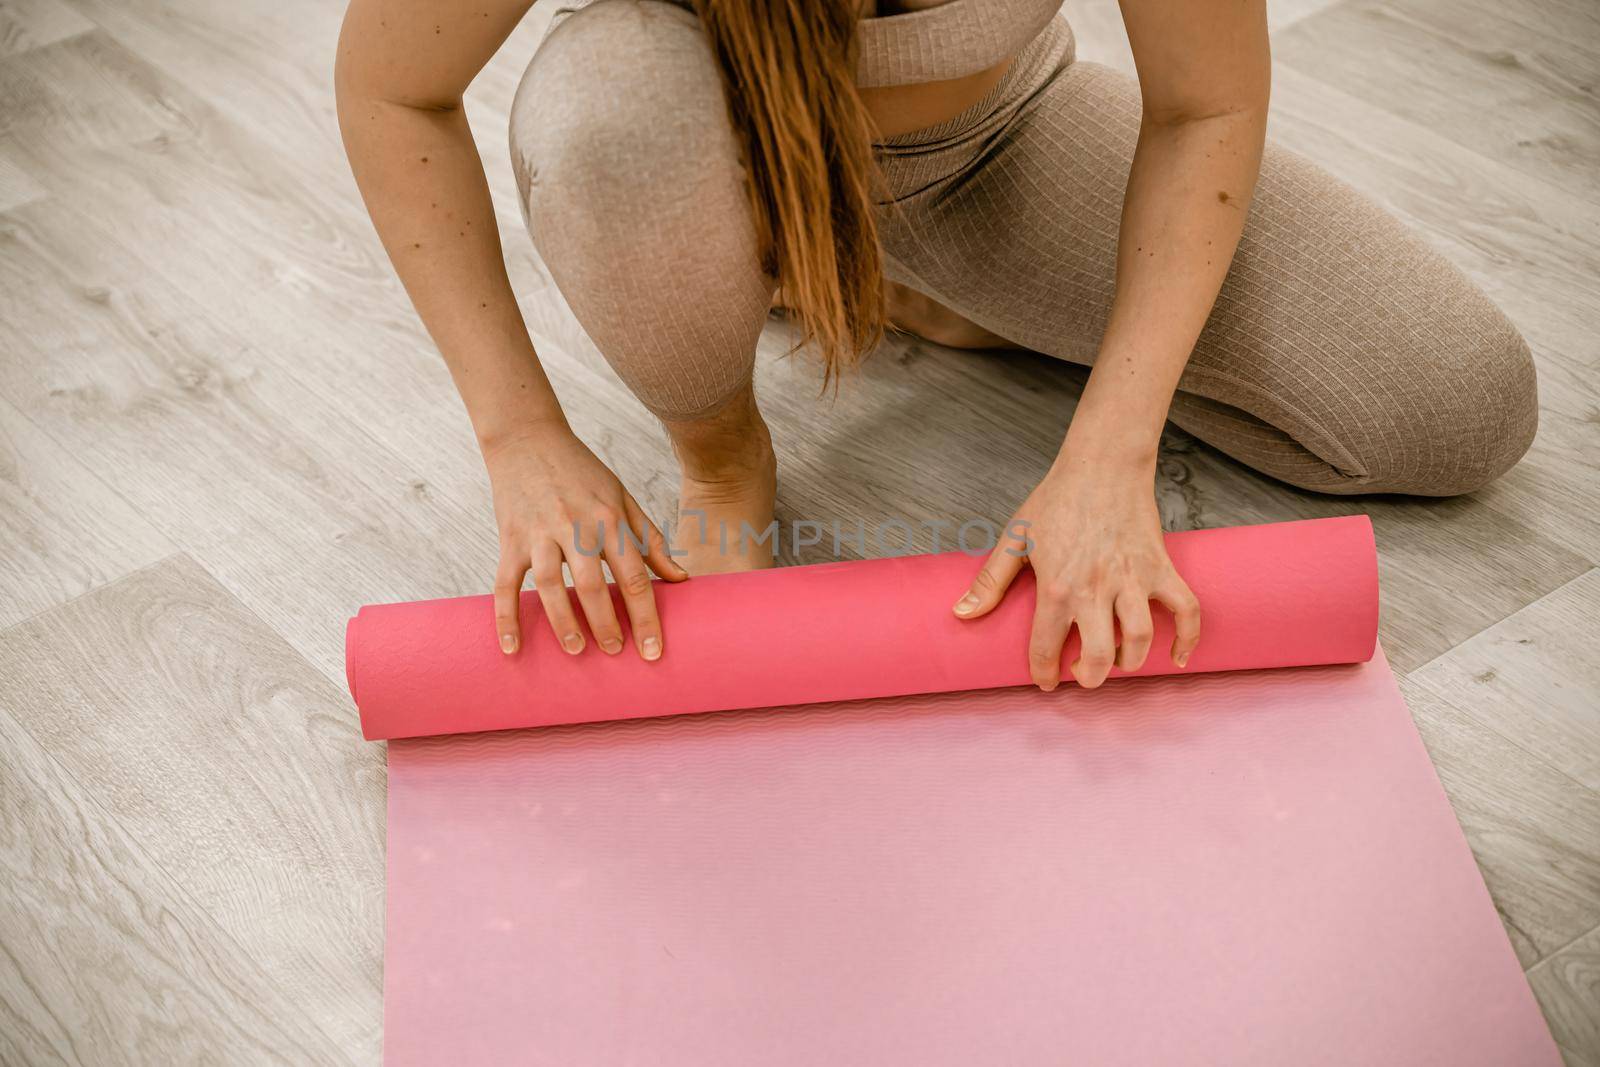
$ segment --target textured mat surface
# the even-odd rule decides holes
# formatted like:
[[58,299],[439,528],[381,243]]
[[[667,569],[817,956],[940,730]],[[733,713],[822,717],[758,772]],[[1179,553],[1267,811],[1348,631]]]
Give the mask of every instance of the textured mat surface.
[[389,1063],[656,1064],[1558,1064],[1555,1049],[1382,656],[1365,665],[1116,682],[1097,692],[1019,689],[396,742],[390,746],[389,897],[386,961],[386,1050]]

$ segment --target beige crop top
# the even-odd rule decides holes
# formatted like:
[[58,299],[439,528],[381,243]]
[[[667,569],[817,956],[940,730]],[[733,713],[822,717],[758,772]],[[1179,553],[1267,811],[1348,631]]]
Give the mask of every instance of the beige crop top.
[[[863,17],[859,28],[857,82],[861,88],[883,88],[964,78],[995,67],[1005,59],[1021,52],[1046,26],[1063,5],[1061,0],[865,0],[864,7],[871,10],[892,9],[895,13]],[[570,0],[562,7],[575,10],[594,0]],[[694,0],[666,0],[692,11]]]
[[857,83],[861,88],[880,88],[963,78],[993,67],[1020,51],[1042,31],[1060,9],[1063,0],[948,0],[929,4],[926,0],[901,0],[894,6],[911,11],[863,19],[860,26]]

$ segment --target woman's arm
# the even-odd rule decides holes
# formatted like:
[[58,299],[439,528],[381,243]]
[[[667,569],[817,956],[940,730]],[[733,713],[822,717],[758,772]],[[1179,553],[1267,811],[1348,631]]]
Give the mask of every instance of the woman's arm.
[[488,13],[433,0],[353,0],[341,31],[335,75],[338,117],[350,164],[378,233],[412,301],[447,362],[481,441],[490,446],[536,425],[561,424],[564,420],[547,378],[540,367],[508,281],[488,186],[463,108],[462,93],[532,4],[530,0],[487,3]]
[[[1032,545],[1013,539],[1001,544],[955,609],[963,617],[979,617],[996,605],[1026,558],[1036,571],[1039,592],[1029,654],[1034,680],[1047,690],[1059,683],[1061,650],[1074,622],[1083,648],[1070,670],[1081,685],[1098,686],[1113,665],[1131,671],[1144,662],[1151,642],[1150,599],[1172,609],[1178,629],[1171,656],[1182,667],[1199,638],[1199,605],[1166,556],[1152,486],[1160,434],[1174,390],[1235,253],[1257,177],[1264,140],[1270,80],[1270,58],[1263,0],[1195,0],[1189,3],[1121,0],[1140,79],[1143,117],[1122,211],[1115,296],[1097,359],[1057,461],[1014,518],[1028,522]],[[1112,622],[1121,627],[1120,649]]]
[[1144,115],[1126,190],[1120,230],[1115,295],[1096,365],[1068,436],[1068,447],[1108,460],[1132,460],[1152,467],[1170,399],[1234,255],[1257,179],[1265,135],[1270,81],[1270,57],[1263,0],[1216,0],[1170,4],[1155,0],[1123,0],[1122,7],[1140,80]]
[[[502,552],[495,585],[497,626],[502,647],[509,655],[519,648],[518,593],[530,568],[550,622],[569,653],[585,646],[565,588],[560,566],[565,559],[595,638],[608,653],[621,650],[621,634],[597,556],[573,550],[578,526],[604,523],[608,562],[622,591],[636,642],[646,659],[660,655],[661,637],[645,562],[672,580],[683,577],[658,532],[615,478],[571,432],[535,353],[506,274],[491,197],[463,109],[464,90],[517,24],[533,0],[484,0],[469,6],[441,0],[352,0],[342,27],[335,76],[339,121],[351,167],[380,237],[419,314],[446,361],[470,416],[493,483]],[[643,556],[620,530],[623,522],[648,546]]]

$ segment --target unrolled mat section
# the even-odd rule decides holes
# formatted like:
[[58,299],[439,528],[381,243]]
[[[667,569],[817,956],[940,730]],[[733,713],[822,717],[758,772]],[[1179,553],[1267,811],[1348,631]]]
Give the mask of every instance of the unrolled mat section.
[[962,555],[848,563],[659,586],[669,651],[660,663],[559,652],[529,602],[525,653],[501,656],[485,598],[364,609],[350,630],[349,670],[367,734],[390,742],[385,1061],[394,1064],[1434,1064],[1559,1064],[1559,1058],[1376,641],[1376,560],[1369,524],[1356,518],[1172,535],[1169,550],[1206,608],[1202,647],[1181,675],[1165,660],[1166,618],[1143,678],[1045,694],[1024,686],[1031,594],[1019,589],[993,618],[968,625],[948,613],[978,562]]

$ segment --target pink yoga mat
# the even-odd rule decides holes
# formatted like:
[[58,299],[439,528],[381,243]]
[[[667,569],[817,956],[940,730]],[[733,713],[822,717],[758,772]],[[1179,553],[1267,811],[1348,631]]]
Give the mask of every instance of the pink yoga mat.
[[[513,658],[502,655],[495,641],[491,596],[364,607],[348,626],[347,675],[367,739],[383,739],[1022,685],[1029,681],[1025,647],[1033,610],[1032,574],[1026,570],[1000,608],[982,620],[960,621],[950,610],[982,562],[959,552],[710,576],[655,587],[668,654],[651,664],[634,654],[569,656],[560,648],[533,591],[523,593],[524,649]],[[1376,638],[1378,585],[1371,526],[1363,515],[1345,518],[1178,533],[1166,538],[1172,560],[1204,605],[1204,640],[1189,661],[1188,673],[1364,661],[1372,656]],[[1157,609],[1155,651],[1172,643],[1171,616]],[[1173,673],[1177,668],[1159,650],[1149,657],[1140,675]],[[1065,661],[1075,658],[1075,635]]]
[[[971,625],[948,615],[978,561],[963,556],[906,558],[782,570],[660,587],[668,654],[659,664],[560,653],[530,603],[524,653],[508,660],[497,651],[486,598],[364,608],[349,630],[349,676],[369,738],[456,734],[390,743],[385,1060],[392,1064],[1559,1064],[1553,1044],[1375,640],[1378,587],[1370,526],[1360,517],[1172,535],[1171,555],[1206,607],[1203,645],[1181,676],[1113,680],[1099,690],[1004,688],[1026,680],[1027,589],[993,618]],[[1155,652],[1145,674],[1173,669]]]

